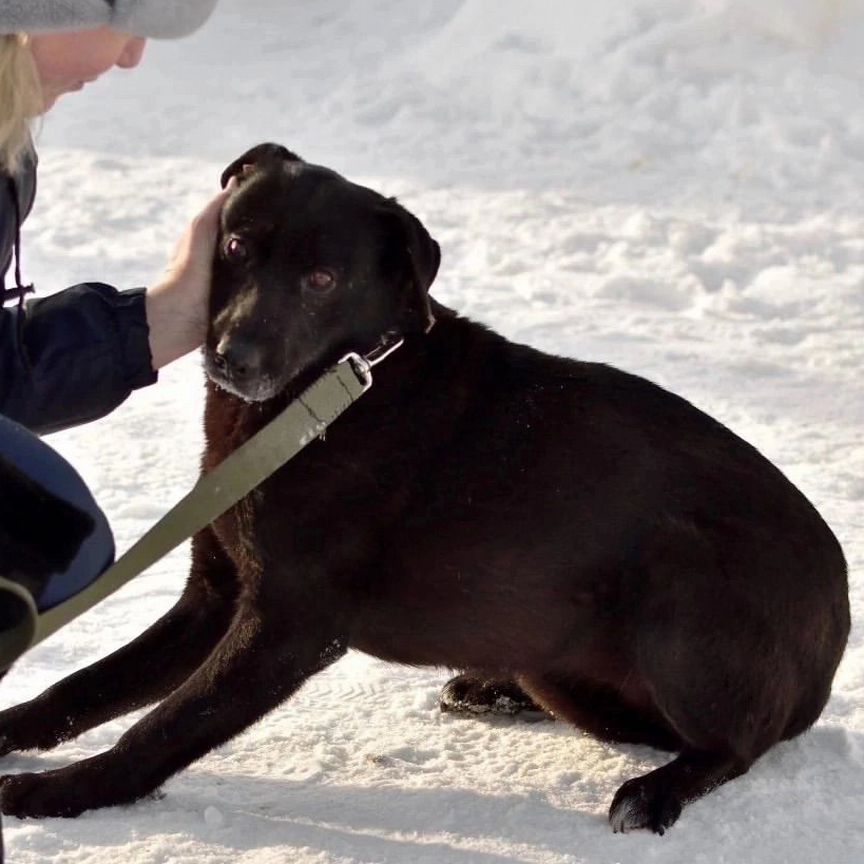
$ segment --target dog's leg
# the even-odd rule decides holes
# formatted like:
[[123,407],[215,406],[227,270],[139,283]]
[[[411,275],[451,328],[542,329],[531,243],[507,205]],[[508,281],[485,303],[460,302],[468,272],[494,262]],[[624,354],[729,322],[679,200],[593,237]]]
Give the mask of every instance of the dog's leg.
[[178,603],[163,617],[132,642],[92,665],[62,680],[31,701],[0,712],[0,756],[18,750],[49,749],[115,717],[145,706],[166,696],[203,662],[227,630],[235,608],[236,575],[232,564],[208,528],[193,539],[192,567],[188,583]]
[[225,637],[203,665],[153,711],[127,731],[110,751],[61,769],[38,774],[21,774],[4,777],[0,783],[0,810],[18,816],[74,816],[92,808],[128,803],[151,793],[175,773],[239,733],[289,697],[309,677],[343,655],[347,641],[333,627],[333,616],[326,608],[316,615],[306,599],[283,592],[278,598],[270,597],[252,607],[241,607]]
[[[780,738],[779,729],[786,718],[782,707],[775,716],[766,708],[765,697],[755,692],[753,680],[723,668],[728,659],[721,643],[716,650],[701,656],[695,635],[689,641],[691,656],[682,651],[674,652],[668,648],[677,639],[672,635],[654,649],[663,671],[650,676],[657,705],[683,743],[680,756],[665,766],[624,783],[614,797],[609,816],[614,832],[644,828],[662,834],[676,821],[684,805],[718,786],[747,772],[755,760]],[[680,635],[681,629],[670,625],[668,631]],[[763,689],[767,694],[772,685],[764,683]],[[730,641],[740,634],[730,633]]]
[[441,711],[467,715],[495,714],[500,715],[514,715],[525,711],[544,712],[542,708],[513,680],[491,678],[475,673],[465,673],[450,679],[442,690],[440,698]]
[[606,687],[583,679],[570,679],[548,676],[519,677],[520,683],[528,694],[545,710],[557,719],[569,722],[605,741],[617,742],[640,743],[666,750],[680,750],[683,741],[657,710],[641,709],[629,703],[610,687]]
[[623,784],[614,797],[609,814],[609,819],[615,833],[647,828],[661,835],[679,818],[683,805],[700,797],[712,789],[744,773],[749,769],[751,762],[727,753],[707,753],[686,748],[675,760],[643,776],[632,779]]
[[[790,648],[795,642],[779,628],[772,597],[740,588],[730,575],[739,571],[729,549],[725,549],[722,566],[712,540],[684,523],[668,525],[654,536],[655,547],[646,555],[643,582],[648,588],[639,607],[642,620],[632,646],[640,674],[648,686],[657,709],[684,743],[680,755],[668,765],[625,783],[615,796],[609,816],[614,831],[647,828],[661,834],[677,819],[683,805],[749,770],[753,762],[783,737],[793,713],[801,674]],[[741,561],[740,572],[746,572],[748,561]]]

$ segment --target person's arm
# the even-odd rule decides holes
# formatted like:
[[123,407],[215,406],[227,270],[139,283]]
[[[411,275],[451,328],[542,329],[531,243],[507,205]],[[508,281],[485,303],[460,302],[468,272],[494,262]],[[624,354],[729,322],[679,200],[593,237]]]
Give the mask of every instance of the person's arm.
[[22,309],[3,309],[0,313],[0,413],[41,434],[86,422],[105,415],[126,399],[132,390],[154,382],[157,376],[151,365],[144,289],[121,293],[110,286],[98,283],[88,283],[75,286],[48,297],[32,300]]
[[220,212],[227,190],[213,199],[187,230],[163,279],[150,288],[122,292],[101,283],[84,283],[48,297],[28,301],[22,314],[16,308],[0,310],[0,412],[34,431],[46,433],[94,420],[107,414],[125,400],[133,390],[157,381],[157,369],[200,346],[206,335],[210,274]]

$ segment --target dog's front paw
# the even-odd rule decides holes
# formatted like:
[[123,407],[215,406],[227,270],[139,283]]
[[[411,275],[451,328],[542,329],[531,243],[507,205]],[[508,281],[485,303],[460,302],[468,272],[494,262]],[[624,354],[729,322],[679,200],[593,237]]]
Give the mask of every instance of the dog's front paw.
[[116,775],[105,753],[64,768],[40,773],[24,773],[0,777],[0,812],[21,818],[58,817],[75,817],[90,809],[127,803],[139,796],[131,794],[131,783],[124,784],[115,782]]
[[682,812],[682,803],[674,792],[661,786],[652,780],[649,776],[635,778],[623,784],[614,797],[609,813],[609,820],[615,833],[623,833],[630,830],[647,829],[661,835],[676,822]]
[[41,774],[27,773],[0,777],[0,811],[5,814],[20,817],[75,817],[86,809],[69,790],[67,785],[61,782],[52,782],[50,775],[60,772],[46,772]]
[[63,738],[55,723],[46,722],[48,718],[57,717],[51,712],[34,710],[30,703],[25,703],[0,712],[0,756],[4,756],[12,752],[49,749],[57,745]]

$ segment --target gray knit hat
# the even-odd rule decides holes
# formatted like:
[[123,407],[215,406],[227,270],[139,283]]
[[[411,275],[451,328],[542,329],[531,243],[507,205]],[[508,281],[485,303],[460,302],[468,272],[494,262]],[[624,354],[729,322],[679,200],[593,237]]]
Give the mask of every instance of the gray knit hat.
[[119,31],[142,37],[163,38],[179,38],[192,32],[205,23],[218,0],[0,0],[0,33],[29,32],[51,32],[67,30],[83,30],[108,25]]

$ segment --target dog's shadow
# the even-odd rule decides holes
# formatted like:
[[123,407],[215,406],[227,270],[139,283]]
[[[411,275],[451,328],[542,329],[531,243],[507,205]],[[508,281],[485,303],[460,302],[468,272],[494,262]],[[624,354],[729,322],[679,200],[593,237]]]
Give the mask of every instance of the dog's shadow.
[[[729,860],[751,860],[754,841],[780,836],[794,823],[798,860],[843,860],[855,817],[864,801],[860,787],[864,734],[824,725],[795,741],[779,745],[743,777],[688,807],[677,826],[661,839],[644,831],[613,837],[605,817],[605,802],[585,802],[581,810],[577,794],[567,795],[567,807],[554,803],[543,792],[507,793],[507,777],[501,777],[502,794],[485,794],[467,789],[407,788],[392,784],[356,786],[327,782],[193,770],[172,779],[163,798],[86,814],[75,820],[45,820],[39,847],[77,845],[87,848],[164,845],[167,838],[180,838],[192,848],[219,848],[234,859],[256,850],[278,849],[289,860],[372,861],[391,864],[498,864],[539,860],[642,864],[662,850],[664,862],[693,862],[694,850],[722,848]],[[759,864],[778,864],[788,860],[789,844],[760,844]],[[27,770],[59,768],[60,759],[20,757],[9,768]],[[620,747],[622,757],[661,763],[667,756],[646,748]],[[604,770],[591,779],[596,792],[604,796],[628,776],[612,777]],[[7,819],[10,847],[14,849],[17,820]],[[839,795],[847,806],[835,806]]]
[[[260,847],[262,838],[269,838],[264,844],[294,848],[308,847],[326,853],[326,859],[429,864],[500,864],[504,862],[536,860],[524,855],[525,847],[550,846],[556,851],[573,853],[573,839],[588,831],[590,824],[603,830],[602,821],[596,816],[557,808],[542,797],[507,794],[493,796],[463,789],[427,789],[388,787],[314,786],[296,784],[288,791],[283,783],[265,781],[266,799],[284,802],[285,809],[257,812],[239,808],[227,816],[223,832],[231,835],[230,845],[238,852]],[[260,795],[262,787],[257,778],[252,784]],[[565,839],[563,846],[555,841]]]
[[[153,833],[161,835],[157,842],[164,847],[166,835],[183,839],[183,846],[217,848],[229,853],[229,860],[239,860],[255,850],[280,850],[285,861],[303,861],[305,853],[310,861],[356,861],[396,864],[498,864],[535,861],[538,847],[554,853],[552,859],[572,855],[582,838],[593,834],[608,841],[609,830],[605,817],[558,808],[540,796],[489,795],[463,790],[353,787],[234,775],[228,778],[200,770],[185,783],[172,783],[164,799],[139,802],[132,808],[115,808],[85,815],[75,820],[45,820],[45,831],[57,834],[57,845],[122,848]],[[230,798],[218,794],[230,786]],[[51,845],[44,836],[40,846]],[[176,860],[183,860],[178,847]]]

